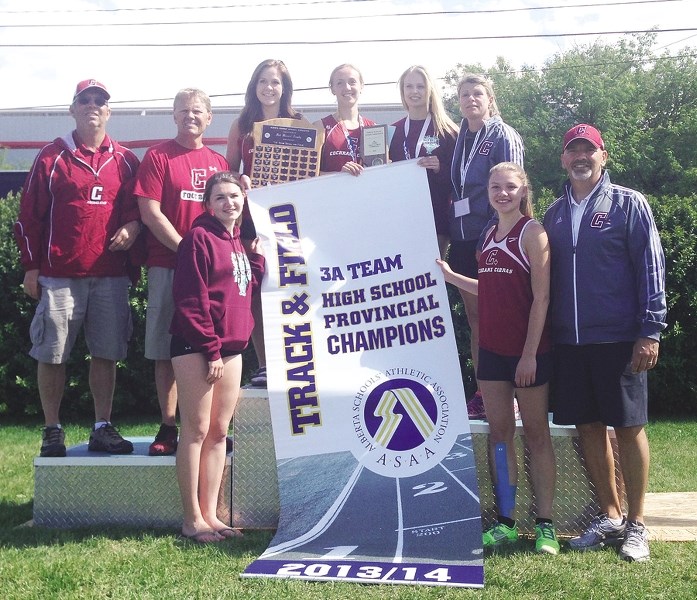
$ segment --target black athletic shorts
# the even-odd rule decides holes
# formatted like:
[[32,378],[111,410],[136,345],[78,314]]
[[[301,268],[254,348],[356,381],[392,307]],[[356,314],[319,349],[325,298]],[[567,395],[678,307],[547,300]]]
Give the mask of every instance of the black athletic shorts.
[[[520,357],[514,356],[504,356],[487,350],[480,347],[477,374],[477,380],[492,381],[504,381],[511,382],[515,387],[515,373]],[[525,387],[535,387],[543,385],[550,381],[552,372],[552,352],[547,352],[536,356],[537,360],[537,368],[535,381],[531,385]]]
[[[170,351],[171,358],[174,358],[178,356],[193,354],[201,354],[202,351],[193,347],[187,341],[180,337],[173,334],[171,338]],[[241,351],[226,351],[222,350],[220,353],[222,358],[241,354]]]
[[453,271],[471,278],[478,279],[478,264],[476,254],[478,244],[478,240],[468,240],[464,241],[460,240],[451,242],[448,256],[448,263]]

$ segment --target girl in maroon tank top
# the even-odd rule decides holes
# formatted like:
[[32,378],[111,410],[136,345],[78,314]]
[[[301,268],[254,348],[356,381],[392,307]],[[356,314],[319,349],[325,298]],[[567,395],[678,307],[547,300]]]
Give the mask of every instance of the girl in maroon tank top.
[[350,64],[344,64],[335,68],[331,73],[329,83],[330,89],[337,101],[337,111],[315,122],[315,126],[322,127],[325,132],[325,139],[322,151],[320,171],[324,173],[344,171],[358,176],[363,169],[360,153],[360,145],[361,129],[366,126],[376,125],[373,121],[362,117],[359,113],[359,100],[364,84],[360,71]]
[[550,260],[548,239],[543,227],[533,219],[528,179],[522,168],[515,163],[503,162],[491,168],[487,189],[489,202],[498,214],[498,223],[488,231],[479,261],[478,280],[454,273],[444,261],[438,260],[446,281],[478,297],[480,320],[479,362],[477,375],[489,424],[489,461],[498,514],[497,519],[483,535],[483,547],[495,547],[517,540],[518,534],[515,519],[515,497],[517,481],[517,460],[514,442],[515,424],[513,401],[517,398],[530,457],[530,467],[537,511],[536,532],[536,551],[557,554],[559,547],[551,517],[556,473],[548,419],[548,389],[551,372],[551,347],[547,325],[550,278]]

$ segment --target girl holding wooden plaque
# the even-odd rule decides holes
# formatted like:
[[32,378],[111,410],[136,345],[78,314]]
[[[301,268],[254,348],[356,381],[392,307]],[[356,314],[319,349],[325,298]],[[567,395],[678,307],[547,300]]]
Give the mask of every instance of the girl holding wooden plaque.
[[322,152],[320,171],[324,173],[331,172],[346,172],[358,176],[364,168],[361,162],[360,149],[361,131],[364,127],[376,125],[373,121],[365,118],[359,114],[359,99],[364,86],[362,74],[357,68],[349,64],[342,64],[335,68],[330,75],[329,84],[330,89],[337,101],[337,111],[319,120],[313,125],[324,128],[325,134],[325,140]]
[[[226,157],[231,171],[237,174],[246,190],[251,187],[250,179],[254,149],[253,128],[256,122],[279,118],[305,119],[301,113],[292,108],[293,83],[289,72],[282,60],[268,59],[257,65],[246,88],[245,103],[238,118],[233,121],[229,131]],[[250,383],[257,387],[267,387],[265,349],[260,295],[256,294],[253,300],[252,309],[255,321],[252,340],[258,362],[258,369],[251,375]],[[245,203],[241,234],[241,238],[246,247],[257,237],[249,209]]]
[[415,65],[408,68],[400,77],[398,83],[403,106],[409,115],[393,124],[395,129],[389,148],[389,156],[392,161],[418,159],[418,164],[427,169],[428,180],[440,255],[444,258],[449,242],[449,218],[453,192],[450,171],[455,144],[459,129],[446,113],[439,94],[424,66]]

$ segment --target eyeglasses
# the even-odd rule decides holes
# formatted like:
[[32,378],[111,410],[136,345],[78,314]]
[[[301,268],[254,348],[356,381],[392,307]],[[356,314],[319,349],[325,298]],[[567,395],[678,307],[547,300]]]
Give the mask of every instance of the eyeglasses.
[[80,95],[77,100],[80,105],[86,105],[92,103],[99,107],[102,107],[108,103],[108,100],[104,97],[100,95],[96,96],[88,96]]

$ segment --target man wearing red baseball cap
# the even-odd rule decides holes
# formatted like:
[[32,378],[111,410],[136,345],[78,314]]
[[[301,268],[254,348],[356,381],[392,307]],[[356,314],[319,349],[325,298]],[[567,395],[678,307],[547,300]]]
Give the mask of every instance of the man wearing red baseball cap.
[[73,104],[82,93],[91,90],[101,90],[101,95],[108,101],[111,97],[106,88],[103,84],[93,79],[89,79],[81,81],[77,84],[75,92],[73,98]]
[[566,150],[567,146],[573,141],[580,139],[587,140],[597,148],[601,150],[605,150],[604,142],[599,131],[593,126],[585,124],[581,124],[575,126],[568,130],[564,137],[563,146],[564,150]]
[[[578,550],[594,550],[608,545],[619,546],[620,558],[630,561],[646,561],[650,557],[647,532],[643,522],[644,498],[648,480],[649,446],[644,427],[647,422],[647,371],[655,367],[658,355],[660,333],[666,326],[665,259],[651,210],[644,196],[638,192],[612,183],[605,167],[609,155],[599,130],[587,124],[579,124],[569,129],[564,138],[561,162],[569,177],[562,195],[547,210],[543,222],[549,238],[551,253],[551,302],[550,310],[555,360],[554,423],[576,426],[581,441],[588,473],[597,493],[600,511],[583,534],[569,540],[570,548]],[[614,459],[608,434],[608,426],[614,428],[626,493],[628,511],[625,519],[615,481]]]
[[45,421],[41,450],[42,457],[66,456],[65,435],[58,416],[66,379],[66,363],[80,330],[84,329],[86,342],[91,355],[89,379],[95,407],[95,425],[89,440],[89,450],[123,455],[133,451],[133,444],[122,437],[110,422],[117,361],[125,358],[131,326],[131,317],[128,299],[127,252],[141,231],[137,202],[131,192],[139,162],[136,156],[106,135],[106,125],[111,113],[108,102],[111,97],[103,84],[93,79],[78,82],[69,110],[76,123],[75,130],[45,146],[37,156],[24,186],[15,233],[25,271],[23,290],[39,303],[30,330],[32,345],[30,355],[38,361],[38,385]]

